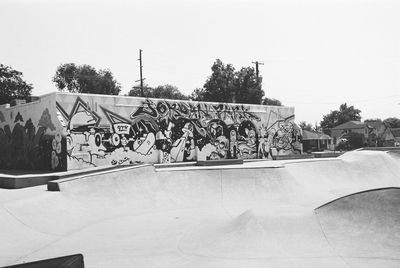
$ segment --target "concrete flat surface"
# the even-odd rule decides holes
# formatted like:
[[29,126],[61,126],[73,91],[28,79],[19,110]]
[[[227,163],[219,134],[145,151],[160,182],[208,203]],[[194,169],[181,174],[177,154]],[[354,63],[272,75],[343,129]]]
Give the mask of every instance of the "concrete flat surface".
[[242,165],[226,165],[222,167],[176,166],[162,168],[146,165],[59,181],[59,191],[50,191],[44,186],[15,190],[0,189],[0,266],[12,265],[37,260],[81,253],[85,259],[85,267],[400,267],[399,201],[400,197],[400,160],[399,155],[376,151],[357,151],[347,153],[337,158],[273,161],[246,162]]

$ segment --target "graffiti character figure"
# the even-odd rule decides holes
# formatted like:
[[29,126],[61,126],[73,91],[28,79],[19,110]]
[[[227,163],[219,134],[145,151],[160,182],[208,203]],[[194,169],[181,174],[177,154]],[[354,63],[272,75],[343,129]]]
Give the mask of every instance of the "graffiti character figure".
[[174,161],[178,162],[179,161],[185,161],[192,160],[193,158],[195,146],[194,142],[193,133],[193,127],[192,123],[187,122],[189,123],[185,123],[184,127],[182,129],[183,135],[177,140],[173,143],[171,151],[171,157]]
[[228,139],[224,136],[219,136],[214,143],[215,149],[216,147],[215,151],[212,152],[209,157],[209,160],[218,160],[227,158],[227,154],[229,147],[229,143]]
[[249,121],[244,121],[246,122],[242,122],[239,128],[238,147],[238,154],[239,158],[244,159],[248,159],[255,158],[257,155],[257,136],[254,125]]
[[274,136],[275,147],[279,153],[282,150],[291,150],[292,146],[291,145],[292,141],[293,125],[289,123],[285,124],[284,122],[279,122],[279,127]]
[[272,147],[274,133],[271,133],[267,131],[264,127],[261,127],[260,130],[260,136],[258,150],[258,157],[261,158],[267,158],[271,155],[272,158],[271,145]]
[[230,139],[229,143],[230,147],[230,158],[235,159],[237,158],[238,147],[237,132],[235,129],[231,129],[230,132]]
[[121,137],[121,138],[120,142],[125,152],[127,152],[129,148],[128,145],[129,141],[126,135],[122,134]]

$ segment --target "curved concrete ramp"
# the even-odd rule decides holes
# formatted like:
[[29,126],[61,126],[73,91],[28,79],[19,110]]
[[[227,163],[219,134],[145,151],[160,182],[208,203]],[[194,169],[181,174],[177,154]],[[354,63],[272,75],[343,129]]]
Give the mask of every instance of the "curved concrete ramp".
[[353,267],[364,266],[365,262],[360,263],[359,259],[367,259],[376,267],[383,267],[387,265],[400,266],[400,188],[385,188],[361,192],[340,198],[324,205],[316,209],[316,214],[321,224],[322,229],[330,244],[338,254],[344,258]]
[[[43,186],[10,192],[0,188],[0,226],[7,231],[0,232],[0,266],[73,254],[80,252],[85,256],[85,267],[348,267],[352,264],[372,267],[399,266],[396,240],[386,240],[390,243],[385,245],[383,235],[380,244],[385,248],[375,255],[361,254],[340,239],[340,232],[334,228],[346,222],[326,206],[321,208],[315,214],[315,208],[338,198],[362,191],[390,187],[400,187],[400,161],[387,153],[363,151],[347,153],[339,158],[314,160],[264,161],[217,167],[197,167],[155,168],[150,165],[122,168],[114,172],[109,172],[61,181],[57,192],[48,192]],[[348,224],[360,212],[358,206],[352,206],[346,219]],[[331,220],[337,221],[339,225],[332,225]],[[363,208],[364,216],[369,211]],[[392,232],[400,233],[393,227]]]

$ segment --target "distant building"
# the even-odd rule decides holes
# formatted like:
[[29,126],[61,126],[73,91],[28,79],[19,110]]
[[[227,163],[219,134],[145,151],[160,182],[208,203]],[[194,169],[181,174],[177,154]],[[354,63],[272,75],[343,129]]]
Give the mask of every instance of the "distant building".
[[381,147],[387,147],[400,146],[400,128],[392,128],[387,124],[386,123],[379,120],[374,120],[376,121],[368,121],[367,124],[372,127],[374,128],[373,132],[371,133],[376,135],[376,146]]
[[306,152],[310,152],[327,150],[332,150],[333,148],[332,143],[332,139],[330,136],[320,132],[315,131],[303,130],[302,131],[302,135],[303,151]]
[[383,127],[382,132],[379,137],[379,145],[385,147],[400,147],[400,128],[390,128],[387,124],[383,124],[384,125],[384,129]]
[[365,123],[358,121],[351,121],[344,123],[335,127],[331,129],[331,135],[333,139],[333,143],[336,145],[338,144],[343,136],[349,133],[357,133],[362,135],[363,139],[363,144],[366,146],[377,146],[377,131],[374,127],[367,123]]

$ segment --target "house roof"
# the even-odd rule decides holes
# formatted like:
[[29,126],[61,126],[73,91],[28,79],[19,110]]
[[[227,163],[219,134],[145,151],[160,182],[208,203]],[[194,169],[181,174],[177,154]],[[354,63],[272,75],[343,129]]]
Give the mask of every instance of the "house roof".
[[333,139],[330,136],[323,133],[317,132],[316,131],[302,130],[302,140],[328,140]]
[[364,128],[369,125],[359,121],[350,121],[345,123],[344,123],[333,128],[331,129],[334,130],[353,129],[355,129]]
[[400,128],[390,128],[392,135],[396,138],[400,138]]

